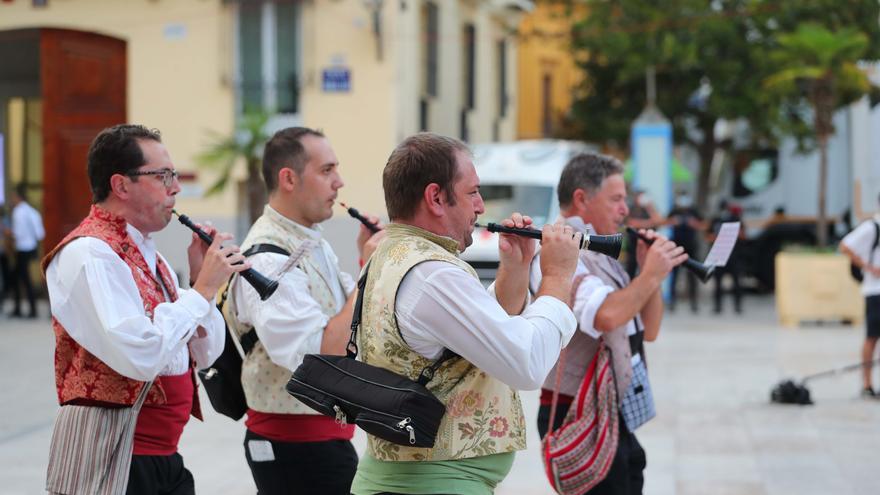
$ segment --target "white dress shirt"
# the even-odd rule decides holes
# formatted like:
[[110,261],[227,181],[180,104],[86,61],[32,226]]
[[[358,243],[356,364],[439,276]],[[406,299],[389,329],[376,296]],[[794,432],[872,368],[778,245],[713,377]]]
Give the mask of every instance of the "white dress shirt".
[[[178,301],[161,303],[155,307],[153,321],[145,314],[144,305],[130,268],[104,241],[90,237],[81,237],[70,242],[54,257],[47,270],[46,275],[52,313],[76,342],[119,374],[140,381],[149,381],[160,375],[179,375],[188,371],[190,351],[199,369],[205,368],[214,362],[223,350],[225,326],[220,312],[195,290],[181,290],[176,274],[169,269],[179,296]],[[155,274],[157,254],[154,241],[128,224],[127,230],[151,269]],[[201,338],[195,333],[200,325],[206,334]]]
[[[278,366],[294,370],[301,364],[305,355],[320,353],[324,330],[330,318],[322,310],[320,305],[311,295],[308,289],[309,278],[301,268],[295,266],[278,278],[278,287],[272,297],[263,302],[250,284],[237,280],[233,286],[238,321],[254,327],[271,361]],[[318,264],[322,276],[334,294],[337,314],[342,309],[349,295],[356,287],[351,275],[340,271],[337,257],[328,243],[322,239],[320,230],[297,225],[319,244],[308,256]],[[249,257],[253,268],[261,273],[276,273],[289,258],[284,255],[266,252]]]
[[567,305],[556,298],[544,296],[527,305],[519,316],[509,316],[494,296],[494,284],[487,289],[475,278],[460,268],[443,261],[427,261],[417,265],[406,274],[399,288],[395,306],[395,314],[401,334],[408,345],[417,353],[429,359],[437,359],[444,348],[448,348],[493,377],[516,389],[527,390],[539,388],[557,360],[561,350],[569,341],[576,329],[576,321]]
[[22,201],[13,208],[12,213],[12,221],[11,230],[14,238],[15,250],[24,252],[34,250],[38,247],[38,242],[44,238],[45,234],[42,219],[39,212],[27,203]]

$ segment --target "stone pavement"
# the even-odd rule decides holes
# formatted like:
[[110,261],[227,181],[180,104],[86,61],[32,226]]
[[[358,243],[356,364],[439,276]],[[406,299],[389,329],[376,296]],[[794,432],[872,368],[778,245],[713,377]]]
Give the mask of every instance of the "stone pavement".
[[[772,297],[747,298],[745,316],[715,315],[704,312],[694,316],[683,310],[666,318],[659,341],[648,346],[648,358],[659,415],[637,433],[648,454],[645,493],[650,495],[733,494],[763,495],[880,493],[877,477],[877,451],[880,445],[880,402],[858,399],[859,382],[857,373],[819,380],[808,385],[817,404],[809,407],[770,405],[769,391],[778,381],[856,362],[864,329],[830,324],[784,329],[776,323]],[[57,409],[52,368],[53,339],[48,320],[11,320],[0,315],[0,387],[6,400],[0,401],[0,495],[38,494],[42,491],[52,420]],[[253,495],[255,491],[242,451],[243,426],[208,410],[207,422],[191,421],[183,435],[181,451],[196,479],[198,494]],[[495,492],[500,495],[552,495],[543,475],[534,425],[537,392],[523,393],[529,431],[529,450],[519,454],[511,474]],[[365,445],[362,432],[355,439],[360,452]]]

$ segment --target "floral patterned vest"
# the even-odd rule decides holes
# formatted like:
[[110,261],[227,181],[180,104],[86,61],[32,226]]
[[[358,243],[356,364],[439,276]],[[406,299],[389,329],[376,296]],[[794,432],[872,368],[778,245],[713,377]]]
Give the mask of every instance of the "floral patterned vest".
[[[53,316],[53,328],[56,338],[55,361],[55,371],[57,394],[61,405],[74,401],[81,401],[125,405],[133,405],[145,383],[122,376],[79,345],[66,331],[62,325]],[[41,264],[44,274],[52,259],[70,242],[81,237],[92,237],[104,241],[130,268],[144,305],[144,314],[152,320],[155,307],[166,300],[162,287],[164,282],[172,301],[177,299],[176,287],[169,271],[161,257],[157,257],[157,268],[161,282],[150,269],[133,239],[128,235],[126,219],[93,204],[89,215],[44,258]],[[167,398],[161,384],[157,379],[149,390],[145,403],[150,404],[165,404]],[[202,419],[196,383],[194,390],[192,416]],[[191,358],[191,374],[195,385],[194,363]]]
[[[248,406],[252,409],[260,412],[282,414],[319,414],[318,412],[295,399],[286,392],[285,387],[290,378],[292,370],[279,366],[272,362],[262,342],[258,342],[243,361],[241,378]],[[241,246],[242,252],[256,244],[272,244],[294,253],[305,240],[312,239],[296,224],[267,205],[262,216],[256,220]],[[298,266],[309,278],[309,293],[320,306],[325,315],[333,318],[338,312],[330,284],[342,284],[340,277],[328,280],[326,274],[322,274],[314,257],[321,255],[316,248],[303,257]],[[237,313],[234,292],[230,291],[227,307],[224,312],[228,322],[239,337],[253,327],[241,323],[234,317]]]
[[[433,448],[415,448],[398,445],[368,435],[369,455],[383,461],[437,461],[461,459],[522,450],[526,447],[524,418],[518,392],[462,358],[445,362],[426,386],[447,408]],[[457,257],[458,242],[409,225],[392,224],[387,227],[387,237],[372,255],[364,297],[362,323],[358,336],[361,359],[366,363],[387,369],[415,380],[421,370],[433,362],[413,351],[402,338],[394,313],[395,302],[399,286],[405,275],[419,263],[435,260],[451,263],[477,278],[473,269]]]

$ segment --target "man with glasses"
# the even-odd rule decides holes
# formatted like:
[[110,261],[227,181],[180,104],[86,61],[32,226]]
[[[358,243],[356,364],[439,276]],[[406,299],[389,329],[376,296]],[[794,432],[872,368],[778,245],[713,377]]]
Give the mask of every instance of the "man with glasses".
[[[232,236],[203,226],[215,240],[209,247],[193,234],[188,251],[191,289],[182,289],[164,257],[158,254],[151,235],[168,225],[179,188],[173,163],[157,132],[138,125],[119,125],[103,130],[91,144],[88,154],[88,174],[94,201],[89,215],[43,260],[56,339],[55,372],[60,409],[53,437],[47,490],[54,493],[98,493],[100,482],[86,485],[82,480],[128,479],[126,494],[194,494],[194,481],[177,450],[177,443],[190,414],[201,418],[194,369],[208,367],[221,353],[224,343],[224,322],[211,301],[221,285],[234,273],[250,267],[235,245],[220,246]],[[100,423],[105,410],[122,410],[133,407],[147,386],[147,392],[133,429],[133,455],[122,452],[123,459],[95,457],[96,445],[120,445],[126,434],[88,429]],[[66,481],[73,479],[81,484],[72,488]]]

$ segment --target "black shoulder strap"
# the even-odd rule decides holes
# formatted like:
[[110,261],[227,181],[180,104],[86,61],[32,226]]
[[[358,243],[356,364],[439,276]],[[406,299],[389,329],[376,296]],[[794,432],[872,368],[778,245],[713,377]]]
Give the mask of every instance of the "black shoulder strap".
[[265,243],[251,245],[249,249],[242,253],[245,257],[249,257],[260,253],[269,252],[286,256],[290,256],[290,252],[276,245]]
[[[361,321],[362,314],[363,296],[370,264],[368,262],[363,271],[357,285],[358,293],[353,310],[350,339],[346,347],[346,353],[348,357],[353,359],[357,357],[358,351],[358,347],[356,341],[356,333]],[[444,348],[442,354],[430,365],[421,370],[417,382],[424,386],[433,378],[437,370],[448,360],[459,357],[456,353],[448,349]]]
[[872,266],[874,254],[880,242],[880,224],[877,220],[873,219],[871,221],[874,227],[875,231],[875,236],[870,250],[868,259],[867,263]]
[[875,236],[874,241],[872,247],[872,249],[876,249],[880,243],[880,222],[879,224],[877,220],[872,220],[875,230]]
[[[247,258],[256,254],[267,252],[289,256],[290,254],[287,250],[272,244],[263,243],[253,245],[242,254]],[[243,351],[245,355],[249,354],[259,340],[255,327],[251,329],[242,335],[239,340]],[[227,299],[230,287],[235,274],[233,274],[230,278],[217,306],[221,311]]]
[[346,347],[346,356],[353,359],[357,357],[359,351],[356,340],[356,333],[360,324],[362,314],[363,296],[370,264],[368,262],[363,271],[358,281],[357,286],[358,293],[353,310],[351,325],[351,333],[349,341]]

